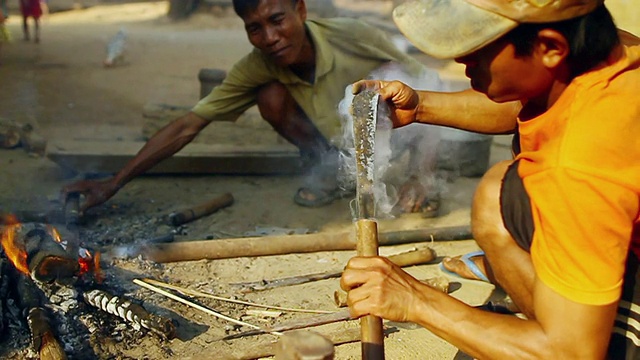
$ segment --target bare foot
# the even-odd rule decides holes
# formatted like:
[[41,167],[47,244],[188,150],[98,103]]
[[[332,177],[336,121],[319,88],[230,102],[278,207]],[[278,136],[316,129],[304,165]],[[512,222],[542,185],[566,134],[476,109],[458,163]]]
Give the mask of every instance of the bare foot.
[[462,256],[450,257],[445,257],[442,262],[442,266],[447,270],[457,274],[463,278],[467,279],[476,280],[486,281],[486,277],[487,271],[485,265],[484,259],[485,259],[484,255],[478,255],[469,257],[467,261],[471,261],[484,276],[485,280],[475,274],[463,260]]

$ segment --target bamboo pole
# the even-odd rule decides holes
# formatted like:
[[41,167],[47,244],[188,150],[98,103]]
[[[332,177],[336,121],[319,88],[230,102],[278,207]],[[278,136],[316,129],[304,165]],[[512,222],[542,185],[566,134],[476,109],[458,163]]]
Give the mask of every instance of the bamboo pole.
[[[300,235],[290,235],[238,238],[211,240],[197,240],[158,244],[149,244],[136,249],[130,249],[136,254],[141,254],[145,259],[162,263],[208,259],[220,259],[242,257],[251,257],[327,251],[343,251],[356,249],[356,243],[352,233],[348,232],[340,232],[338,233],[319,233]],[[463,226],[441,227],[383,232],[379,233],[379,245],[386,246],[421,242],[462,240],[473,239],[468,224]],[[107,253],[106,258],[113,257],[119,257],[118,252]]]

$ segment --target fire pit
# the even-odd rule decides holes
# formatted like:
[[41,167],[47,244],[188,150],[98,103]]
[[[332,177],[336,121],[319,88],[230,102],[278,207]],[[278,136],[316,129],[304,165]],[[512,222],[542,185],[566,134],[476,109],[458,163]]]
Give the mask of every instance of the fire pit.
[[[149,313],[145,308],[133,301],[105,287],[101,273],[99,253],[91,251],[71,241],[63,240],[54,226],[41,223],[22,223],[5,219],[0,227],[0,329],[0,338],[10,339],[15,349],[30,347],[29,357],[44,359],[98,358],[95,349],[95,343],[100,343],[111,337],[132,342],[149,332],[163,340],[171,339],[176,336],[175,326],[169,319]],[[30,345],[23,334],[28,327],[31,337]]]

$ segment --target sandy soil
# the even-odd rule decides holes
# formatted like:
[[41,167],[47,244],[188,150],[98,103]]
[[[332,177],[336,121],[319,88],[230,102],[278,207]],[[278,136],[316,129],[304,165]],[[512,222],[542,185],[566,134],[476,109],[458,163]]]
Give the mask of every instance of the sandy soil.
[[[140,139],[143,105],[154,102],[190,106],[198,99],[199,87],[196,75],[200,68],[211,67],[226,69],[250,49],[240,22],[229,10],[215,9],[209,13],[198,13],[185,22],[174,23],[164,17],[168,5],[164,2],[106,3],[84,9],[51,14],[43,21],[42,43],[20,42],[19,18],[13,15],[7,24],[17,41],[2,48],[0,71],[0,118],[34,123],[48,140],[84,139],[115,142]],[[139,259],[106,263],[107,279],[144,305],[174,319],[179,325],[177,339],[165,343],[150,334],[110,338],[104,335],[102,344],[90,343],[91,350],[68,349],[71,358],[103,358],[192,359],[209,358],[231,358],[244,351],[265,346],[275,339],[270,335],[230,342],[215,341],[226,333],[238,331],[228,323],[137,287],[130,282],[134,277],[152,277],[182,286],[267,304],[315,309],[334,310],[332,295],[339,285],[337,280],[327,280],[254,294],[237,294],[227,284],[231,282],[265,279],[341,269],[353,252],[345,251],[189,262],[156,265]],[[197,176],[181,177],[155,176],[135,179],[105,205],[89,213],[80,233],[88,248],[104,248],[120,244],[135,244],[174,229],[162,224],[163,216],[175,210],[230,191],[236,200],[233,206],[180,228],[176,241],[244,236],[259,226],[325,232],[348,230],[352,227],[347,198],[322,209],[299,208],[291,200],[300,180],[297,176]],[[20,149],[0,150],[0,209],[7,211],[44,209],[53,203],[61,186],[73,180],[73,176],[45,158],[29,155]],[[478,179],[460,178],[447,185],[443,200],[443,216],[428,220],[415,213],[379,222],[381,230],[468,224],[471,195]],[[453,359],[456,349],[424,330],[408,324],[388,324],[397,328],[386,340],[386,356],[391,359]],[[102,68],[106,43],[122,27],[128,35],[125,63],[112,69]],[[493,286],[463,281],[461,288],[452,294],[470,304],[481,304],[492,294]],[[33,356],[27,351],[26,334],[23,330],[18,332],[22,340],[5,342],[0,353],[1,358],[17,359]],[[463,254],[477,247],[473,241],[432,243],[439,256]],[[241,317],[248,308],[204,299],[202,303],[232,316]],[[358,343],[337,346],[336,359],[359,359],[360,348]],[[491,163],[508,158],[507,139],[496,139],[492,148]],[[380,1],[357,2],[335,1],[339,5],[387,11],[388,3]],[[409,271],[420,279],[440,275],[435,264],[412,267]],[[277,136],[259,124],[242,127],[248,140],[260,136]],[[326,334],[357,325],[353,323],[323,326],[317,330]],[[432,63],[442,68],[446,76],[457,77],[459,69],[446,63]],[[405,250],[408,245],[381,249],[385,255]],[[274,321],[304,316],[286,313]],[[261,325],[270,320],[244,317]]]

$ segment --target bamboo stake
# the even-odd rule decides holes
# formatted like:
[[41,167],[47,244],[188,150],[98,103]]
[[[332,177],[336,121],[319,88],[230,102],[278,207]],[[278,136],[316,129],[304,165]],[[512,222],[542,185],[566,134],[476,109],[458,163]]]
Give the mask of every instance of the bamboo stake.
[[258,330],[259,330],[275,335],[283,335],[279,332],[265,330],[258,326],[241,321],[227,316],[187,300],[168,292],[147,283],[139,279],[134,279],[133,282],[138,285],[152,291],[160,294],[191,307],[199,310],[223,320],[225,320],[238,325],[245,326]]
[[151,279],[146,278],[141,281],[168,289],[174,290],[182,293],[186,295],[210,298],[216,300],[250,306],[293,312],[312,313],[320,314],[333,313],[333,311],[321,310],[315,310],[292,308],[283,307],[260,304],[221,297],[191,289],[183,288],[178,286],[165,283]]
[[[363,360],[384,359],[384,336],[382,319],[372,315],[368,315],[361,318],[362,356]],[[364,256],[369,257],[378,255],[377,236],[377,224],[374,220],[366,219],[361,219],[356,222],[356,233],[358,241],[358,248],[357,250],[358,256]]]

